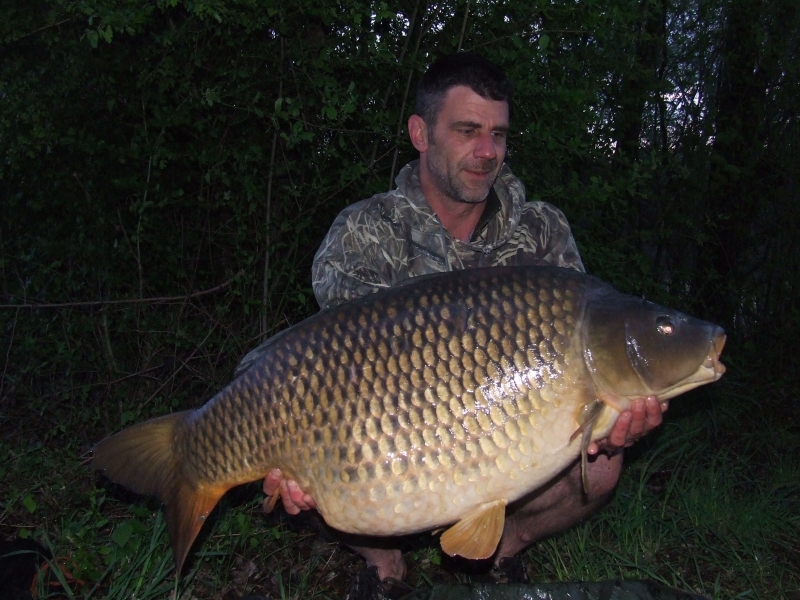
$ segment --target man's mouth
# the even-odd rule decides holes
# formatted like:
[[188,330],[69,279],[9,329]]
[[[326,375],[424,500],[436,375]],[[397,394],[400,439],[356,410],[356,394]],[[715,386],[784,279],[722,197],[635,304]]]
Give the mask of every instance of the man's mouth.
[[472,169],[465,169],[465,172],[474,177],[479,178],[485,178],[489,176],[493,173],[493,170],[486,170],[482,169],[478,170]]
[[482,163],[464,168],[464,171],[470,175],[477,178],[485,178],[492,175],[497,167],[493,160],[489,162]]

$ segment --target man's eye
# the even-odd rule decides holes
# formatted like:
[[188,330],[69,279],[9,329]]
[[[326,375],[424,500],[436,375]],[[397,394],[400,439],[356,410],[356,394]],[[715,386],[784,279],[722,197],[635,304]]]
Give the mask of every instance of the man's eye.
[[466,136],[471,135],[475,132],[474,131],[473,129],[461,129],[460,132],[461,134]]

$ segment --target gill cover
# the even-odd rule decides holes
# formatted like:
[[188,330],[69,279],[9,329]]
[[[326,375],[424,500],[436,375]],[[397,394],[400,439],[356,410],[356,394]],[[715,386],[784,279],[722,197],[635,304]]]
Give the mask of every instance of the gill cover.
[[662,399],[668,399],[721,376],[724,369],[717,360],[724,338],[724,331],[716,325],[632,296],[602,290],[588,300],[583,338],[585,359],[599,393],[631,399],[654,395]]

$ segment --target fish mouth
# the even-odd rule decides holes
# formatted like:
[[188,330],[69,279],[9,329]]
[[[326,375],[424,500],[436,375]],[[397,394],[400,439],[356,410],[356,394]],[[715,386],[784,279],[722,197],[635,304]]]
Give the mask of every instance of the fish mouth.
[[714,372],[714,381],[718,380],[726,371],[726,368],[724,364],[720,362],[720,356],[726,341],[727,337],[724,333],[718,333],[712,341],[711,348],[708,356],[704,362],[703,367]]
[[721,330],[715,333],[710,344],[708,354],[703,362],[694,373],[674,387],[659,395],[659,400],[664,400],[672,398],[707,383],[718,381],[726,371],[726,367],[720,360],[720,356],[726,341],[726,335]]

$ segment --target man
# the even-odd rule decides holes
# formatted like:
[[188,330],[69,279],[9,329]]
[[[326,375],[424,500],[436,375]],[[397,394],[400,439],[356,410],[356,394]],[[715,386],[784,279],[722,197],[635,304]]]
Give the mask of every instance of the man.
[[[512,86],[500,67],[473,53],[460,53],[440,59],[426,72],[419,85],[415,114],[408,119],[408,133],[421,158],[405,166],[396,179],[397,189],[349,206],[338,215],[315,257],[313,268],[313,288],[322,309],[372,293],[414,276],[480,266],[538,264],[584,269],[565,216],[557,208],[542,202],[525,203],[524,187],[504,163]],[[589,493],[583,491],[579,461],[563,472],[546,486],[509,506],[504,532],[494,559],[496,568],[531,543],[573,525],[599,509],[609,498],[622,469],[622,449],[661,423],[663,407],[653,397],[634,402],[632,410],[622,414],[608,439],[591,445],[589,452],[594,458],[588,465]],[[366,558],[368,565],[376,567],[380,580],[404,578],[405,567],[400,550],[361,545],[358,541],[348,544]],[[313,500],[292,481],[283,480],[279,470],[273,470],[263,484],[268,497],[279,491],[287,512],[293,514],[316,507]]]

